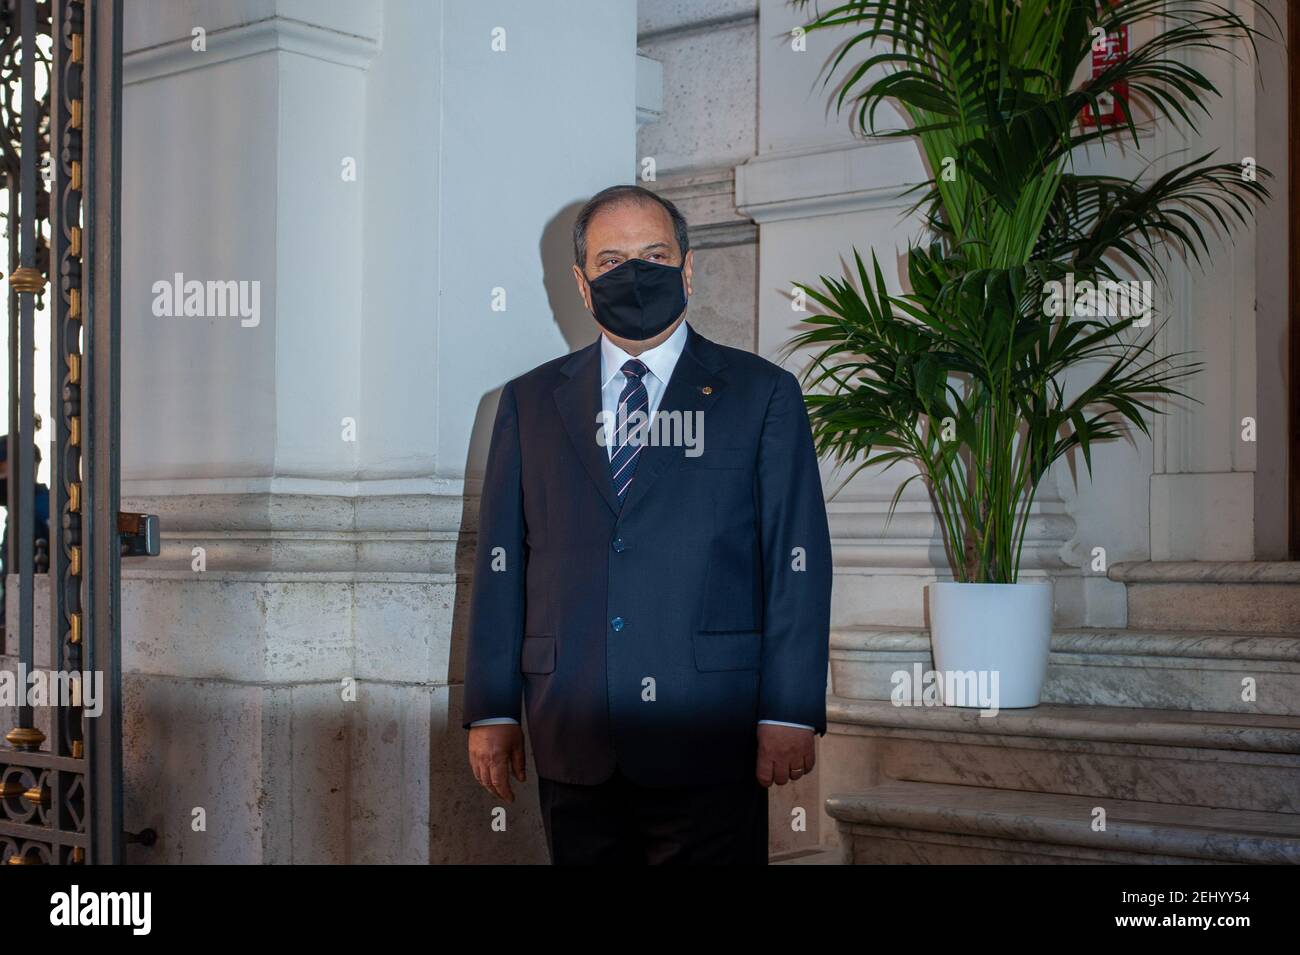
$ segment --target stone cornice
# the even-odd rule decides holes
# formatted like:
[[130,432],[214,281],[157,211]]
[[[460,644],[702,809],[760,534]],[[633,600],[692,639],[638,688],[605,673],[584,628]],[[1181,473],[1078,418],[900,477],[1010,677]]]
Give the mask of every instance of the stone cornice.
[[[282,484],[278,490],[234,491],[231,481],[191,482],[124,482],[122,510],[159,515],[162,533],[162,551],[159,557],[130,562],[129,566],[161,571],[189,568],[195,547],[202,547],[208,556],[208,570],[365,573],[468,573],[473,550],[481,482],[431,478],[426,482],[301,482],[296,494]],[[928,501],[904,499],[890,518],[888,498],[876,500],[834,500],[827,505],[836,566],[842,572],[930,573],[944,562],[939,529]],[[1036,501],[1026,531],[1022,568],[1028,572],[1059,572],[1070,565],[1062,556],[1075,531],[1075,523],[1060,501]],[[402,484],[426,483],[423,490],[400,491]],[[320,487],[330,487],[333,493],[319,493]]]
[[157,557],[132,560],[125,563],[145,575],[189,569],[195,559],[194,547],[203,548],[207,572],[224,571],[246,576],[250,572],[303,573],[404,573],[453,575],[468,572],[477,524],[478,498],[455,492],[456,482],[447,482],[447,493],[343,495],[267,493],[223,493],[123,494],[123,510],[159,515],[161,530],[161,552]]
[[896,208],[905,211],[921,196],[920,190],[909,192],[916,182],[898,182],[910,169],[921,170],[916,144],[903,138],[826,145],[759,155],[736,167],[736,204],[740,212],[760,223],[842,213]]
[[710,248],[753,243],[757,242],[757,227],[751,220],[736,210],[734,171],[732,166],[722,166],[670,175],[648,185],[650,189],[676,204],[690,224],[692,248]]
[[687,17],[675,22],[670,20],[638,33],[636,42],[649,44],[665,40],[676,39],[696,33],[713,33],[721,30],[752,25],[758,23],[759,17],[757,3],[753,8],[726,13],[719,15],[694,18]]
[[1300,584],[1300,561],[1136,561],[1116,563],[1109,568],[1108,575],[1111,580],[1127,583],[1195,583]]
[[[946,566],[940,525],[931,502],[913,485],[905,493],[891,513],[890,503],[894,487],[886,475],[875,475],[862,484],[857,496],[841,494],[826,504],[837,571],[925,574]],[[1045,487],[1042,497],[1033,503],[1025,529],[1021,566],[1024,571],[1056,573],[1074,568],[1067,554],[1077,526],[1065,503],[1055,498]]]
[[237,495],[276,495],[281,501],[290,497],[334,497],[345,498],[426,495],[441,497],[477,496],[481,491],[481,479],[445,478],[441,477],[367,478],[348,480],[314,478],[291,476],[267,476],[188,478],[159,476],[155,478],[125,478],[121,483],[122,496],[163,497],[201,496],[208,498]]
[[123,84],[128,86],[269,52],[290,52],[347,67],[364,70],[380,49],[380,43],[372,38],[342,32],[291,18],[276,16],[231,28],[216,30],[206,34],[206,51],[196,52],[191,49],[192,38],[188,36],[154,46],[126,52],[123,57]]

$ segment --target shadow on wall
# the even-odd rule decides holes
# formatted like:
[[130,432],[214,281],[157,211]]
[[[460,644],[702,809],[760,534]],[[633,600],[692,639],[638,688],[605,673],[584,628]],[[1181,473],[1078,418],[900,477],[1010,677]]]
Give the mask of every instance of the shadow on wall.
[[[455,552],[456,580],[448,677],[451,691],[448,717],[440,737],[435,729],[431,737],[432,765],[464,776],[446,792],[471,792],[468,806],[437,807],[437,792],[431,793],[430,863],[548,863],[536,789],[536,774],[530,744],[527,749],[527,783],[522,786],[511,779],[517,802],[507,805],[507,831],[495,833],[488,824],[493,809],[502,802],[481,788],[473,778],[466,753],[466,731],[461,728],[462,690],[477,528],[479,488],[503,383],[481,397],[465,462],[466,492]],[[583,202],[577,201],[561,209],[545,226],[539,244],[541,267],[551,315],[570,353],[593,342],[600,331],[582,302],[572,274],[573,257],[572,228]],[[464,828],[462,838],[447,839],[440,822],[482,820],[483,824]]]

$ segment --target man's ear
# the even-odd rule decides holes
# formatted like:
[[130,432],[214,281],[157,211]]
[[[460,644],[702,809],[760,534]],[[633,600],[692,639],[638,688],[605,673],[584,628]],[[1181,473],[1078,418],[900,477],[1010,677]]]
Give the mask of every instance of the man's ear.
[[589,292],[589,288],[587,280],[582,270],[575,263],[573,266],[573,273],[578,286],[579,295],[582,299],[587,310],[591,313],[592,307]]
[[692,286],[693,268],[693,249],[687,251],[683,261],[683,273],[686,284],[686,292],[689,297],[693,292]]

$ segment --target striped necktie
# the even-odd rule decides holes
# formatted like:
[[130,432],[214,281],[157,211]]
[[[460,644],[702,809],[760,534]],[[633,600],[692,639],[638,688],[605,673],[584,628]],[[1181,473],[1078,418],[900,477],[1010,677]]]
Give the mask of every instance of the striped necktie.
[[645,433],[648,422],[640,423],[628,434],[628,417],[638,411],[648,414],[648,393],[642,378],[648,369],[642,362],[636,359],[630,359],[621,366],[627,380],[620,396],[614,424],[613,452],[610,459],[610,472],[621,506],[632,480],[642,447],[641,436]]

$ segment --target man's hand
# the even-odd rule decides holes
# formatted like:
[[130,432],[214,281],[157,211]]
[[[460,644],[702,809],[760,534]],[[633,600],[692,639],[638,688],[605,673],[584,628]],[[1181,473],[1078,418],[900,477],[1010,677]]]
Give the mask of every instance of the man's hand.
[[468,745],[469,759],[475,777],[485,789],[510,803],[515,799],[508,780],[512,773],[521,784],[526,781],[524,739],[522,727],[517,724],[493,724],[470,728]]
[[815,732],[809,729],[764,723],[757,724],[758,747],[756,774],[759,782],[767,789],[774,783],[781,785],[801,778],[812,770],[815,764]]

